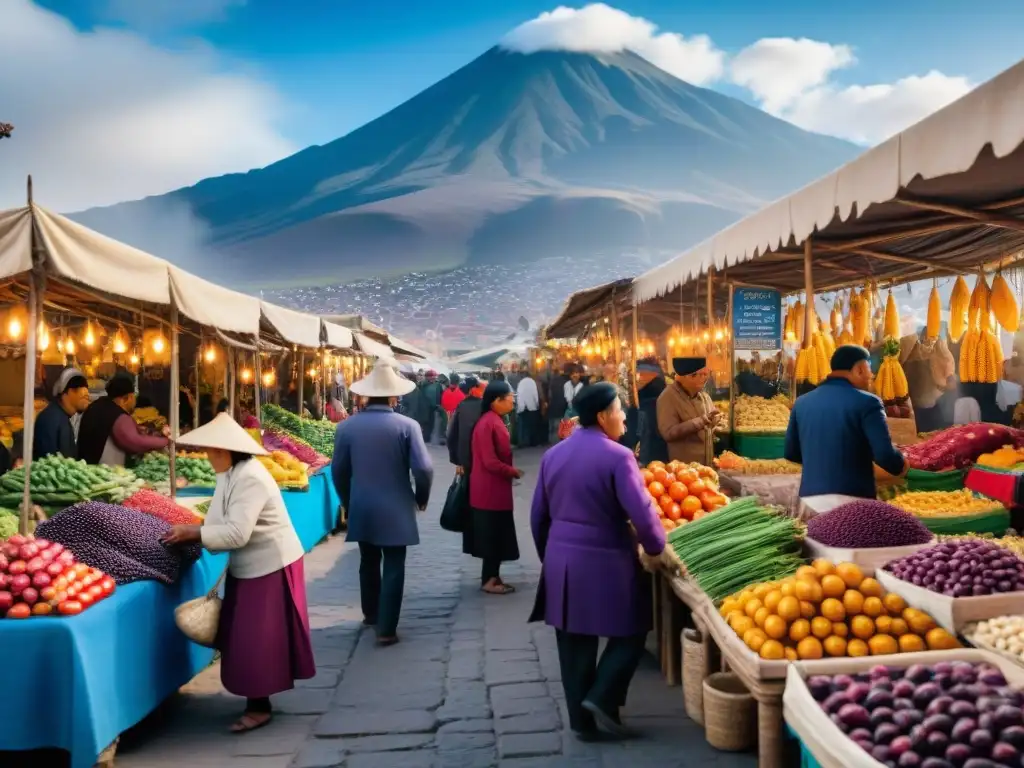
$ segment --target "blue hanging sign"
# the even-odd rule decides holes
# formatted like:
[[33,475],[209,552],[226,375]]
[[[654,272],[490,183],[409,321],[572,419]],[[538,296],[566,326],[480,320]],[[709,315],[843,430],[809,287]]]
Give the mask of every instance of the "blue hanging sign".
[[778,291],[755,288],[738,288],[734,290],[732,330],[735,350],[776,350],[782,348],[782,334],[781,295]]

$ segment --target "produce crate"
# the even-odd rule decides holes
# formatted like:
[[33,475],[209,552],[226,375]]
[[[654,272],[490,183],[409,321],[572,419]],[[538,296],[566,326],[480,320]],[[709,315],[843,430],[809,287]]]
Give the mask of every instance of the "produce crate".
[[968,533],[1002,535],[1010,526],[1010,514],[1004,507],[993,511],[974,515],[926,517],[922,516],[916,517],[934,533],[939,534],[951,535]]
[[1012,615],[1024,613],[1024,592],[1011,592],[988,595],[954,598],[897,578],[893,573],[879,569],[874,576],[887,592],[893,592],[901,597],[910,605],[931,615],[939,625],[951,632],[958,633],[968,624],[1005,615]]
[[909,469],[906,478],[907,491],[955,491],[964,489],[964,472],[958,469],[942,472],[933,472],[915,469]]
[[[805,683],[806,677],[821,674],[828,675],[864,673],[879,662],[877,657],[850,658],[846,657],[813,662],[813,666],[807,662],[793,662],[789,667],[783,699],[783,714],[787,726],[801,743],[801,765],[810,768],[883,768],[883,764],[851,742],[814,699]],[[966,661],[974,663],[989,663],[999,668],[1013,687],[1024,687],[1024,669],[1005,658],[988,652],[972,649],[958,649],[947,651],[932,651],[902,654],[886,657],[885,664],[892,667],[905,668],[915,664],[933,665],[943,661]]]
[[778,459],[784,457],[785,432],[767,433],[733,433],[733,440],[734,452],[743,457],[753,459]]
[[1017,505],[1018,492],[1021,476],[1020,471],[986,467],[980,465],[971,469],[967,474],[964,486],[975,492],[994,499],[1009,507]]
[[865,576],[872,576],[888,562],[914,553],[919,550],[935,544],[935,540],[925,544],[896,547],[872,548],[861,548],[857,549],[829,547],[807,536],[803,542],[809,558],[824,558],[834,563],[845,562],[851,562],[859,566]]

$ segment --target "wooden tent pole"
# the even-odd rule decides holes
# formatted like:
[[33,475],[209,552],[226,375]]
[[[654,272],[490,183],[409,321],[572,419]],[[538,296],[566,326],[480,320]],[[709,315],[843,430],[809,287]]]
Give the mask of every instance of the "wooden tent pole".
[[177,477],[176,468],[176,442],[179,436],[180,422],[179,416],[180,388],[180,371],[178,321],[178,310],[177,305],[172,295],[170,313],[170,352],[171,356],[170,387],[170,401],[169,410],[171,438],[169,449],[169,489],[172,500],[176,495],[176,481]]
[[735,407],[736,391],[735,382],[736,378],[735,369],[735,342],[733,329],[734,325],[734,297],[735,289],[732,283],[727,284],[728,295],[727,314],[729,365],[730,376],[729,387],[729,405],[728,424],[730,436],[734,435],[735,423]]
[[807,348],[810,342],[811,332],[811,320],[814,315],[814,292],[812,262],[812,242],[809,236],[804,243],[804,256],[803,260],[805,300],[804,305],[804,322],[802,347]]
[[304,350],[299,353],[297,394],[299,414],[300,420],[304,415],[304,381],[305,377],[304,367],[305,355]]
[[633,309],[631,321],[632,339],[631,364],[631,384],[633,400],[634,403],[639,403],[637,381],[637,367],[638,329],[638,325],[639,305],[635,305]]

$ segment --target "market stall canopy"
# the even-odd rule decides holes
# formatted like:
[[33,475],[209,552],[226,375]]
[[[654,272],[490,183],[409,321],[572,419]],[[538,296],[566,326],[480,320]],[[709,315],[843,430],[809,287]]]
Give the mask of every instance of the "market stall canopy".
[[798,264],[805,240],[812,235],[815,290],[825,290],[863,282],[867,279],[905,281],[955,273],[1001,260],[1024,246],[1024,200],[1021,181],[1024,174],[1024,60],[957,101],[870,150],[839,169],[729,227],[677,257],[635,279],[634,299],[638,304],[668,294],[712,268],[734,282],[792,292],[803,290],[803,273]]
[[343,326],[324,320],[322,321],[323,333],[323,340],[327,346],[337,349],[353,349],[354,339],[351,330]]
[[348,328],[354,332],[358,332],[376,337],[382,340],[388,337],[387,332],[382,328],[369,321],[363,316],[356,314],[340,314],[338,315],[324,315],[322,319],[342,326]]
[[354,339],[360,351],[367,355],[381,359],[394,359],[394,353],[390,347],[382,343],[378,342],[359,332],[353,332]]
[[31,268],[31,213],[29,207],[24,207],[0,212],[0,278],[5,278],[26,272]]
[[389,334],[389,344],[392,349],[397,354],[424,359],[430,358],[429,354],[410,344],[401,340],[394,336]]
[[282,307],[261,300],[260,305],[263,316],[284,340],[292,344],[308,348],[318,348],[320,344],[321,318]]
[[575,292],[567,300],[560,313],[545,329],[545,336],[549,339],[562,339],[575,338],[583,333],[587,326],[596,319],[607,315],[610,302],[614,299],[629,299],[632,280],[627,278],[613,281],[594,287]]
[[452,362],[456,364],[473,364],[483,366],[492,366],[507,358],[526,358],[528,354],[528,345],[511,345],[506,343],[492,347],[473,351],[455,358]]
[[171,290],[175,303],[184,315],[202,325],[237,333],[256,334],[259,329],[261,310],[260,302],[257,298],[239,293],[199,278],[176,267],[170,265],[169,270]]

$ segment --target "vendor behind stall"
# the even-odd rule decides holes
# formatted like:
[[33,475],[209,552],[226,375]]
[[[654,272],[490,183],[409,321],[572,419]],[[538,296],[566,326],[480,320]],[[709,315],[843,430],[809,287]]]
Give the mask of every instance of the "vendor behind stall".
[[33,458],[37,459],[58,453],[68,458],[76,458],[78,454],[74,430],[71,420],[76,414],[83,413],[90,405],[88,383],[82,372],[74,368],[66,368],[61,373],[52,389],[53,399],[37,416],[34,425]]
[[102,464],[112,466],[124,466],[126,457],[166,448],[169,442],[170,430],[165,425],[162,437],[142,435],[131,415],[136,405],[136,398],[133,379],[128,373],[118,373],[107,383],[105,396],[94,402],[83,415],[79,433],[79,457],[90,464]]
[[797,398],[791,413],[785,441],[785,458],[803,465],[800,494],[803,498],[827,495],[838,495],[859,498],[876,498],[876,489],[873,462],[893,476],[903,475],[906,467],[905,459],[893,445],[881,400],[869,391],[872,376],[869,351],[857,345],[843,345],[836,350],[831,360],[832,373],[814,391]]
[[704,390],[710,374],[704,357],[673,358],[674,381],[657,399],[657,424],[659,432],[667,444],[670,459],[683,462],[697,462],[710,466],[713,456],[713,429],[722,416]]

